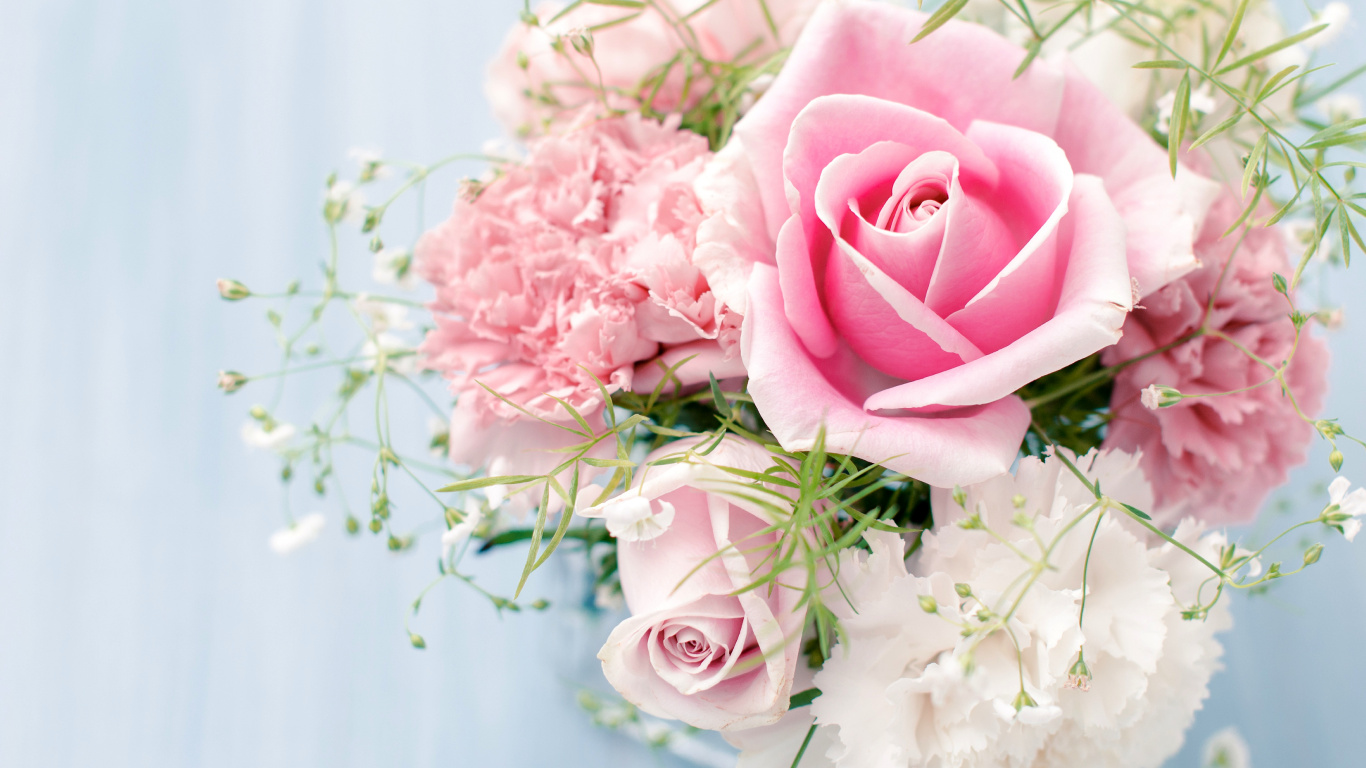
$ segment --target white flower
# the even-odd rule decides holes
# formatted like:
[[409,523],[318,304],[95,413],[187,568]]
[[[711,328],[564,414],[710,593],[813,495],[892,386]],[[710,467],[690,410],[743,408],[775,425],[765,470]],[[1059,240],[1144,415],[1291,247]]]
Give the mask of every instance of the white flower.
[[[1058,460],[1025,458],[1015,472],[965,489],[970,519],[943,489],[934,491],[935,528],[907,567],[900,537],[884,532],[867,533],[872,555],[842,552],[838,580],[852,607],[836,594],[826,601],[840,616],[843,638],[814,680],[821,693],[810,709],[836,744],[825,755],[838,766],[941,766],[945,768],[1154,768],[1178,750],[1223,651],[1212,635],[1230,624],[1224,602],[1214,606],[1206,620],[1186,621],[1181,616],[1211,574],[1199,562],[1111,510],[1096,525],[1095,511],[1070,528],[1095,498]],[[1120,452],[1091,453],[1073,462],[1111,496],[1141,508],[1151,507],[1152,493],[1134,457]],[[1224,539],[1187,520],[1174,537],[1206,558],[1216,558]],[[1090,676],[1089,692],[1069,686],[1069,673],[1083,649]],[[1053,544],[1046,569],[1031,583],[1031,567],[1016,551],[1037,559],[1043,550],[1034,536]],[[965,638],[961,628],[987,625],[1013,606],[1007,629]],[[1079,618],[1083,572],[1087,572],[1084,624]],[[920,607],[924,595],[935,598],[934,614]],[[970,597],[958,597],[957,584],[970,586]]]
[[432,415],[428,420],[428,426],[430,437],[430,452],[435,456],[444,456],[448,454],[450,434],[450,421]]
[[1251,768],[1250,751],[1247,743],[1235,727],[1228,727],[1211,735],[1204,744],[1203,751],[1202,768]]
[[1305,24],[1301,31],[1323,24],[1328,24],[1327,28],[1305,41],[1304,45],[1310,49],[1319,49],[1333,42],[1345,29],[1350,19],[1351,13],[1350,6],[1343,2],[1331,2],[1310,21]]
[[283,449],[296,434],[296,428],[289,423],[261,422],[254,420],[243,423],[241,431],[241,438],[247,446],[277,452]]
[[[1165,134],[1169,132],[1171,119],[1174,113],[1176,96],[1175,91],[1169,91],[1156,101],[1158,112],[1156,128],[1158,132]],[[1208,114],[1215,110],[1216,105],[1210,85],[1207,83],[1195,91],[1191,92],[1189,102],[1191,113]]]
[[[605,518],[608,531],[614,538],[624,542],[647,541],[656,538],[668,530],[674,518],[675,512],[673,505],[665,501],[648,499],[635,494],[626,494],[603,503],[600,508],[601,516]],[[654,511],[657,504],[658,512]]]
[[1141,395],[1141,401],[1144,406],[1151,410],[1157,410],[1160,406],[1160,394],[1156,385],[1150,385],[1142,390]]
[[373,299],[367,293],[361,292],[353,299],[352,304],[356,311],[369,318],[373,330],[379,333],[391,330],[405,330],[410,329],[414,326],[407,318],[407,307],[396,302]]
[[389,174],[389,167],[385,164],[380,150],[366,147],[353,147],[348,150],[348,157],[359,166],[360,177],[364,182],[379,178],[386,178]]
[[447,557],[472,535],[482,520],[483,514],[477,502],[471,499],[466,501],[463,519],[442,534],[442,541],[444,556]]
[[1182,399],[1181,393],[1173,388],[1154,384],[1142,389],[1140,397],[1142,404],[1149,409],[1154,410],[1176,404]]
[[1366,488],[1359,488],[1349,493],[1350,483],[1346,478],[1339,476],[1332,481],[1329,486],[1330,505],[1324,513],[1324,519],[1333,524],[1339,525],[1346,539],[1351,543],[1362,528],[1362,522],[1357,518],[1366,513]]
[[367,366],[373,370],[377,369],[381,352],[385,356],[387,368],[408,377],[417,373],[417,363],[416,356],[412,354],[405,354],[395,357],[396,353],[411,353],[413,349],[407,342],[391,333],[382,332],[376,334],[372,340],[368,341],[362,346],[360,355],[366,362]]
[[360,222],[364,217],[365,198],[359,189],[352,183],[344,180],[334,181],[328,188],[324,204],[324,214],[328,221],[335,222],[345,221],[350,222]]
[[[1283,237],[1291,253],[1297,255],[1306,251],[1313,241],[1318,229],[1314,219],[1306,218],[1285,219],[1280,226]],[[1326,230],[1319,239],[1319,243],[1315,253],[1316,258],[1323,261],[1330,261],[1334,250],[1334,237]]]
[[616,584],[599,584],[594,591],[594,604],[597,609],[605,611],[619,611],[625,608],[624,594]]
[[412,266],[412,255],[405,249],[383,248],[374,254],[374,264],[372,276],[377,283],[388,285],[396,285],[404,291],[414,290],[416,278]]
[[1344,122],[1360,118],[1363,113],[1363,106],[1360,98],[1353,94],[1345,93],[1336,93],[1319,99],[1315,104],[1319,111],[1333,123]]
[[278,554],[285,555],[316,539],[324,528],[325,518],[321,513],[313,513],[302,518],[285,528],[278,530],[271,534],[268,541],[270,548]]

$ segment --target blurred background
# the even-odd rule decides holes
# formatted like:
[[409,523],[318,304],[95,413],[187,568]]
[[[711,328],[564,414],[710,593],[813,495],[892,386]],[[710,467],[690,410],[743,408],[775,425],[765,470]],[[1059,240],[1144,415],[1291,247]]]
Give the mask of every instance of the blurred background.
[[[414,651],[402,626],[412,601],[434,575],[435,540],[395,555],[373,536],[347,537],[336,502],[294,495],[294,513],[324,512],[327,525],[319,540],[284,558],[269,550],[266,537],[284,524],[277,459],[249,451],[238,435],[249,405],[268,395],[248,389],[227,399],[213,384],[220,368],[260,373],[279,367],[262,305],[220,302],[213,280],[227,276],[264,289],[315,276],[328,247],[319,207],[328,173],[355,174],[348,147],[379,147],[388,156],[425,162],[480,147],[500,133],[481,94],[483,68],[521,9],[521,0],[236,0],[232,2],[3,0],[4,45],[0,45],[0,634],[0,766],[284,766],[683,765],[620,733],[593,727],[576,700],[581,686],[607,691],[593,656],[612,620],[571,609],[583,592],[582,575],[568,565],[533,576],[531,591],[571,610],[502,615],[469,588],[448,581],[430,593],[413,625],[429,646]],[[1236,630],[1224,636],[1227,663],[1173,767],[1196,768],[1207,735],[1233,725],[1249,740],[1256,766],[1361,766],[1366,705],[1366,546],[1328,537],[1328,550],[1314,572],[1259,597],[1234,596]],[[1361,266],[1333,277],[1327,295],[1356,299],[1338,333],[1328,415],[1366,432],[1362,386],[1366,273]],[[525,553],[517,550],[466,561],[482,585],[511,593]],[[1331,473],[1321,446],[1280,497],[1308,508]],[[1324,56],[1343,72],[1360,62],[1365,0],[1351,0],[1355,24]],[[292,403],[306,405],[336,387],[327,377],[290,382]],[[429,187],[427,223],[445,215],[458,173]],[[343,269],[368,276],[370,258],[360,237],[343,246]],[[1348,449],[1346,475],[1366,482],[1366,452]],[[1308,9],[1287,0],[1288,27],[1298,29]]]

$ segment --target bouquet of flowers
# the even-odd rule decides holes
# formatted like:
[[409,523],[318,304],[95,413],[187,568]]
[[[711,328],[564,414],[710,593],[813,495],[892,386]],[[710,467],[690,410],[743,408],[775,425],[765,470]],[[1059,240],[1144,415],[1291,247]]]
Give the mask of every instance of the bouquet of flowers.
[[[500,612],[547,606],[519,603],[524,586],[554,553],[586,552],[599,604],[630,609],[598,655],[626,710],[723,733],[745,766],[1158,766],[1179,748],[1222,655],[1216,635],[1231,626],[1225,593],[1259,590],[1315,564],[1325,548],[1286,533],[1358,533],[1366,495],[1340,476],[1287,530],[1263,543],[1235,543],[1219,527],[1250,522],[1317,438],[1330,443],[1336,473],[1351,436],[1321,411],[1329,356],[1320,329],[1340,323],[1340,310],[1304,304],[1305,286],[1364,249],[1353,154],[1366,140],[1359,104],[1336,91],[1366,68],[1335,75],[1313,57],[1348,19],[1336,2],[1292,35],[1265,0],[949,0],[931,12],[870,0],[577,0],[523,11],[488,73],[488,98],[519,143],[474,156],[487,170],[463,182],[446,222],[405,234],[389,210],[467,154],[420,166],[359,152],[356,180],[329,179],[323,212],[333,242],[319,289],[257,295],[239,281],[219,281],[224,299],[266,298],[283,355],[282,370],[258,376],[222,372],[224,391],[306,370],[341,372],[338,393],[300,430],[269,407],[253,406],[243,438],[281,456],[285,482],[307,470],[319,496],[368,479],[366,511],[345,513],[350,533],[368,529],[403,551],[433,517],[444,547],[434,585],[453,578],[482,592]],[[388,407],[396,392],[426,402],[438,417],[422,459],[392,435]],[[526,547],[522,580],[495,595],[463,570],[471,551]],[[338,233],[358,223],[381,290],[346,290]],[[315,536],[325,519],[310,515],[275,533],[270,545],[285,552]],[[357,448],[373,458],[368,478],[336,469],[333,449]],[[390,484],[413,482],[430,508],[396,503]],[[327,322],[337,309],[355,319],[343,344]],[[389,184],[383,202],[366,205],[362,192]]]

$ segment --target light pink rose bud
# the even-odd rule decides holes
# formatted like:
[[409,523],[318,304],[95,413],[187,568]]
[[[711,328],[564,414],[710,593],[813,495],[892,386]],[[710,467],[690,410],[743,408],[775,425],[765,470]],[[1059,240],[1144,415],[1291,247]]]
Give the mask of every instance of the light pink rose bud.
[[[607,678],[625,699],[649,714],[678,719],[702,729],[736,730],[774,723],[787,711],[805,615],[796,607],[807,575],[801,568],[778,577],[784,586],[736,592],[767,575],[778,533],[759,533],[772,525],[779,513],[754,499],[782,499],[721,468],[762,472],[774,465],[770,452],[757,444],[730,436],[705,456],[687,452],[707,446],[699,439],[678,440],[651,454],[632,488],[620,496],[579,512],[587,516],[609,516],[622,505],[656,508],[652,522],[666,529],[649,539],[618,539],[618,561],[623,593],[632,615],[614,630],[599,654]],[[678,463],[650,466],[651,462],[674,455],[687,455]]]

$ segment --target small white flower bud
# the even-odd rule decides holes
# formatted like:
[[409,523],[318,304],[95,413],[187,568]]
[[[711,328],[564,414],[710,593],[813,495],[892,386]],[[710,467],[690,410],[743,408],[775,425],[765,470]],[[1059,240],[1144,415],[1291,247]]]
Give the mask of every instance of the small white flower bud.
[[1183,396],[1178,390],[1170,387],[1155,385],[1150,385],[1142,390],[1141,399],[1143,405],[1152,410],[1170,406],[1180,402]]
[[216,284],[221,297],[225,300],[232,301],[236,301],[244,299],[251,296],[251,291],[243,284],[235,280],[220,278]]
[[247,377],[237,372],[225,370],[219,372],[217,384],[225,393],[230,394],[242,388],[248,381]]

